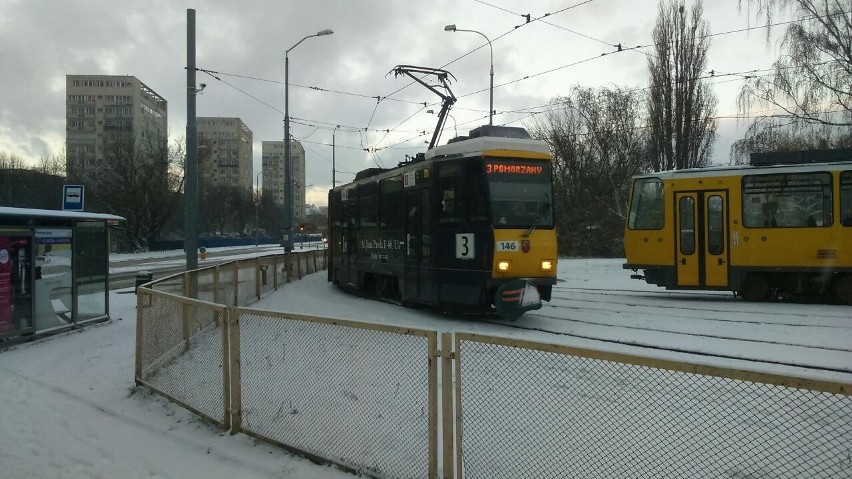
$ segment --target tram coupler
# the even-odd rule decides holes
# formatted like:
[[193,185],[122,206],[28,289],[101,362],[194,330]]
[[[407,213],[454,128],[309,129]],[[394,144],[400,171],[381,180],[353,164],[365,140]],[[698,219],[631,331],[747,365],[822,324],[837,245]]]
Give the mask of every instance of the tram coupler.
[[494,301],[495,308],[502,318],[511,321],[518,319],[524,312],[542,308],[542,302],[540,293],[537,287],[527,280],[514,280],[504,284],[498,288],[495,294]]

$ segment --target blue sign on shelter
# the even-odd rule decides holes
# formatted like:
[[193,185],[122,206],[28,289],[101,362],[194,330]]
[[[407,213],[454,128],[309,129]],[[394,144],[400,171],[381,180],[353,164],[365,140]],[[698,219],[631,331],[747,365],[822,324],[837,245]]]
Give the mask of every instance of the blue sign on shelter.
[[84,185],[63,185],[63,193],[62,210],[67,211],[84,211]]

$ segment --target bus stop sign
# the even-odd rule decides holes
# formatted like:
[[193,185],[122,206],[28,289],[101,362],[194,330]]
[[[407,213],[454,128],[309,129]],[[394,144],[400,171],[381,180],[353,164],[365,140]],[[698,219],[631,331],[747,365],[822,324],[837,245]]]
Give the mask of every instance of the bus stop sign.
[[84,185],[63,185],[63,193],[62,210],[67,211],[83,211],[84,207]]

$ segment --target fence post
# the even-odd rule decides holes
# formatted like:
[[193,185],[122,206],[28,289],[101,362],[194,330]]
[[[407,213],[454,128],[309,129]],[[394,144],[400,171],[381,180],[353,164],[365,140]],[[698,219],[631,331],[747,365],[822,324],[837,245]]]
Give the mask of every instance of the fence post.
[[[182,310],[182,325],[184,345],[184,351],[187,352],[190,348],[190,306],[187,302],[181,302]],[[184,298],[188,297],[190,280],[189,276],[191,272],[185,272],[183,275],[183,296]]]
[[150,298],[150,297],[144,294],[144,287],[141,293],[137,287],[136,324],[136,346],[135,369],[135,377],[137,385],[142,379],[142,360],[143,336],[144,332],[143,327],[143,320],[144,316],[143,311],[143,296]]
[[276,290],[278,289],[278,261],[279,255],[275,254],[277,255],[273,255],[272,259],[273,263],[272,266],[273,266],[272,270],[273,280],[273,289]]
[[237,307],[229,307],[227,313],[229,328],[229,356],[230,382],[229,389],[231,398],[230,411],[230,432],[232,435],[241,432],[241,381],[240,358],[240,315]]
[[454,388],[455,392],[455,400],[456,408],[454,417],[455,421],[455,441],[456,445],[455,452],[457,472],[457,479],[463,479],[463,461],[462,441],[463,429],[462,414],[461,389],[463,385],[461,375],[460,341],[458,335],[456,335],[453,342],[453,347],[455,367],[454,370],[457,387]]
[[293,262],[294,253],[290,253],[285,261],[287,270],[287,283],[292,282]]
[[428,380],[428,478],[437,478],[437,464],[438,452],[437,448],[438,438],[438,410],[437,406],[438,396],[437,374],[438,364],[437,360],[443,352],[438,349],[437,338],[437,333],[428,336],[428,347],[429,355],[427,376]]
[[223,355],[222,359],[223,385],[224,425],[226,430],[230,430],[232,422],[231,411],[231,353],[229,343],[229,337],[231,333],[229,325],[230,321],[230,310],[226,307],[219,309],[215,312],[216,317],[221,317],[223,321],[221,330],[222,334],[222,351]]
[[234,264],[234,278],[233,282],[234,292],[234,301],[233,305],[238,307],[239,303],[239,274],[240,270],[239,265],[239,261],[235,259]]
[[318,270],[317,269],[317,256],[318,250],[312,252],[313,266],[313,271],[315,274]]
[[452,362],[454,355],[451,333],[446,332],[441,334],[441,366],[442,423],[443,457],[443,479],[454,479],[454,444],[453,428],[454,420],[453,387],[454,383],[453,378]]
[[256,298],[259,300],[261,296],[261,270],[260,272],[261,265],[261,261],[260,257],[256,257],[255,262],[255,286]]
[[[213,270],[214,280],[214,297],[213,302],[221,305],[221,297],[219,281],[219,276],[220,266],[216,265]],[[219,322],[223,319],[221,313],[217,311],[214,316],[217,328],[221,323]],[[223,331],[225,329],[223,326]]]

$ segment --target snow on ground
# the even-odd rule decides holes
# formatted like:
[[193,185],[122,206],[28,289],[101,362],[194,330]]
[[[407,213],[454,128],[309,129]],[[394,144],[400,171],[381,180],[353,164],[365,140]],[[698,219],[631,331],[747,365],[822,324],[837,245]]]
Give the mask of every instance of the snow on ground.
[[[0,350],[0,469],[0,478],[181,478],[188,477],[223,478],[297,478],[320,479],[352,477],[332,467],[318,465],[242,435],[230,436],[161,397],[134,388],[135,298],[131,290],[110,292],[111,321],[79,330]],[[257,302],[251,307],[448,331],[460,330],[634,353],[637,348],[559,334],[525,330],[426,312],[356,297],[338,290],[327,282],[324,271],[295,282]],[[676,294],[628,278],[629,273],[621,269],[621,260],[562,260],[559,264],[559,287],[577,290],[625,289],[633,296],[663,298]],[[802,310],[822,318],[848,316],[849,309],[840,306],[767,304],[775,318],[782,322],[802,321]],[[823,340],[852,344],[852,329],[840,325],[831,329],[807,328],[799,335],[837,335]],[[690,293],[695,304],[705,304],[705,314],[716,305],[744,304],[715,293]],[[836,368],[850,368],[849,354],[838,356]],[[749,317],[744,313],[719,313],[726,318]],[[684,358],[689,355],[655,352],[657,356]],[[565,314],[560,323],[568,324],[572,314]],[[543,321],[542,316],[531,314],[530,321]],[[836,379],[849,380],[847,375],[832,375]],[[706,306],[706,297],[718,302]]]

